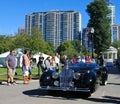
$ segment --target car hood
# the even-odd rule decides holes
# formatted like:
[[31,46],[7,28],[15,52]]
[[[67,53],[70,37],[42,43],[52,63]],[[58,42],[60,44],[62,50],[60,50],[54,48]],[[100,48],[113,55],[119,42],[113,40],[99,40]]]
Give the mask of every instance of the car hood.
[[86,63],[88,64],[85,63],[83,64],[81,64],[77,65],[79,64],[75,65],[77,64],[71,65],[70,66],[69,64],[68,69],[71,69],[75,71],[82,70],[92,70],[93,69],[97,70],[101,67],[93,63],[88,63],[90,64]]

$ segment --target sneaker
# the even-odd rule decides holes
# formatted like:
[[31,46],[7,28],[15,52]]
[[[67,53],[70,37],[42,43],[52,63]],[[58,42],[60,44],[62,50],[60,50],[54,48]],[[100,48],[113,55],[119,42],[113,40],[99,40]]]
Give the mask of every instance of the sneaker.
[[12,84],[9,82],[6,84],[9,86]]
[[17,85],[16,82],[11,82],[11,85]]
[[107,85],[107,81],[105,81],[105,85]]

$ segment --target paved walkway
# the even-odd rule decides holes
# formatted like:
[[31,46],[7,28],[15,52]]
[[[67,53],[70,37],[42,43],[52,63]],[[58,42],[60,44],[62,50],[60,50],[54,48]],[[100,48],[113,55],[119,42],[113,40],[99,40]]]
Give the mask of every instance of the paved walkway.
[[[17,79],[16,84],[23,84],[23,80],[18,80]],[[0,84],[1,85],[7,85],[7,82],[6,81],[2,81]],[[35,82],[39,82],[38,78],[37,80],[30,80],[29,83],[33,82],[37,81]]]

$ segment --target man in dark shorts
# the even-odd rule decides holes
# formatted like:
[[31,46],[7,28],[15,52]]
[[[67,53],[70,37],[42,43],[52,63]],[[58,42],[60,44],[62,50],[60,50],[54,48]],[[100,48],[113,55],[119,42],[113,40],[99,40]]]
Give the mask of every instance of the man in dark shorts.
[[14,76],[16,71],[17,61],[16,57],[13,55],[15,55],[15,51],[13,50],[11,50],[9,55],[6,57],[5,62],[7,69],[7,81],[8,85],[14,84]]

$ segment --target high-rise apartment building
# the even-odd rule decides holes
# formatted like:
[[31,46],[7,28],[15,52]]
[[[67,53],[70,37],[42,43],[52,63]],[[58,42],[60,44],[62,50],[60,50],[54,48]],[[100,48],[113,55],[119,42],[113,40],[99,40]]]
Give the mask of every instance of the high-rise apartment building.
[[111,33],[112,37],[111,35],[112,42],[119,41],[120,41],[120,26],[116,24],[113,24],[111,27]]
[[108,7],[111,11],[111,13],[107,16],[110,18],[111,22],[110,21],[111,29],[111,42],[114,42],[119,40],[119,26],[115,24],[115,7],[111,2],[110,4],[109,0],[106,0],[107,5]]
[[115,7],[112,3],[111,4],[109,0],[103,0],[105,3],[106,1],[106,3],[108,7],[109,10],[110,8],[111,12],[108,16],[111,20],[111,24],[109,25],[115,24]]
[[71,11],[51,11],[47,12],[36,12],[29,15],[26,15],[26,19],[25,28],[26,33],[30,35],[31,33],[31,29],[34,27],[40,28],[42,33],[43,33],[43,38],[44,36],[45,41],[49,42],[49,41],[54,43],[55,48],[57,48],[62,42],[66,40],[70,40],[71,41],[76,39],[80,39],[81,23],[81,14],[79,12]]
[[111,20],[111,25],[110,23],[111,27],[111,41],[112,43],[119,40],[119,26],[115,24],[115,7],[112,3],[108,2],[107,4],[109,9],[111,10],[111,12],[108,16]]
[[114,24],[115,24],[115,7],[112,3],[108,3],[108,7],[111,11],[111,12],[108,16],[111,20],[111,25]]
[[19,27],[18,30],[18,34],[26,33],[25,32],[25,28],[23,27]]
[[92,52],[92,47],[93,43],[91,39],[91,34],[92,36],[91,32],[91,28],[87,28],[89,27],[85,28],[84,27],[82,34],[82,45],[86,47],[86,49],[90,52]]

